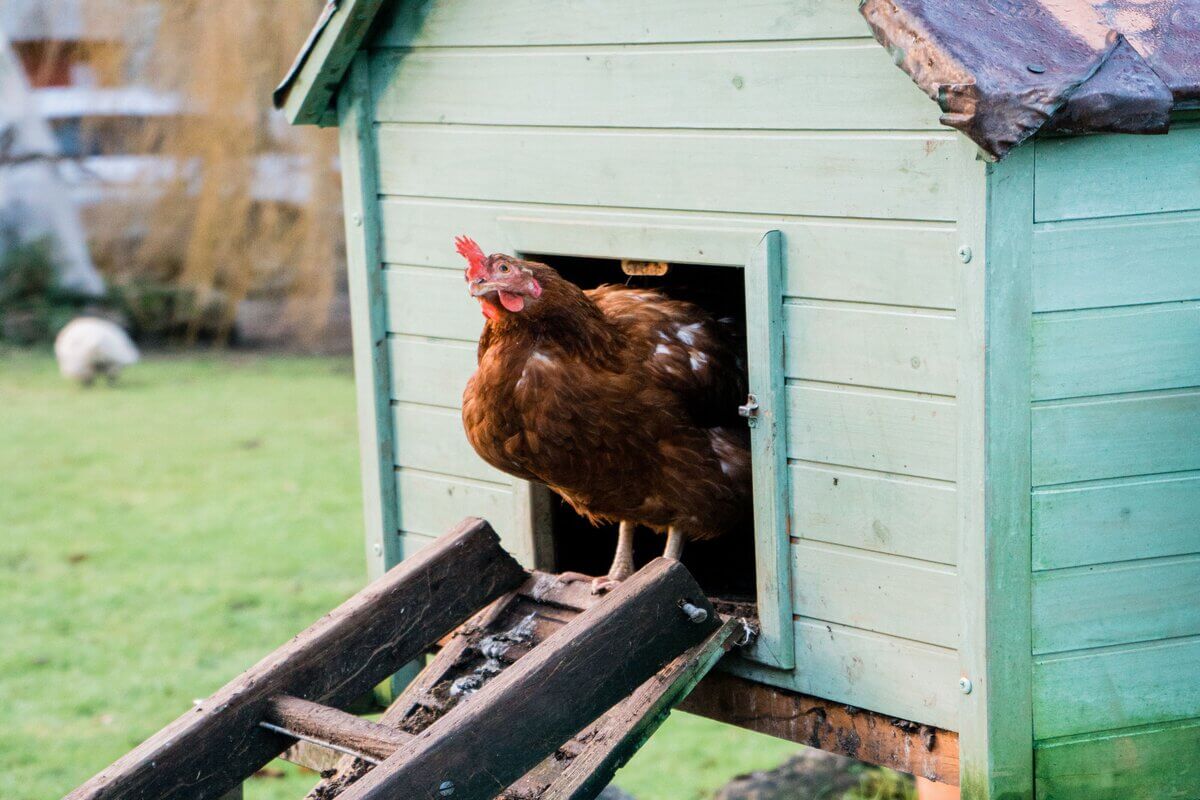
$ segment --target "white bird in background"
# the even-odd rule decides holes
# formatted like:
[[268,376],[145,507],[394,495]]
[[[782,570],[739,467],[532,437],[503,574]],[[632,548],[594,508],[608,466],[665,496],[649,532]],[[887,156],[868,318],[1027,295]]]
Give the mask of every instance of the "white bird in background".
[[104,376],[112,385],[124,368],[138,362],[140,355],[137,347],[124,330],[108,320],[94,317],[81,317],[72,321],[61,330],[55,340],[55,353],[62,375],[89,387],[98,376]]

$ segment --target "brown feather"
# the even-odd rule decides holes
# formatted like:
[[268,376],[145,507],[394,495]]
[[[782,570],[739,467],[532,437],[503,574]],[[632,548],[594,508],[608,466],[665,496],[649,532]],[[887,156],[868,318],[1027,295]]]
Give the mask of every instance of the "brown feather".
[[542,481],[564,497],[579,513],[594,521],[630,521],[661,531],[676,525],[689,539],[711,539],[748,523],[751,493],[748,432],[735,410],[747,392],[744,365],[732,333],[700,307],[650,290],[607,285],[585,292],[543,264],[513,261],[533,273],[544,292],[519,313],[504,312],[487,322],[478,349],[478,368],[464,393],[463,418],[468,440],[487,463],[518,477]]

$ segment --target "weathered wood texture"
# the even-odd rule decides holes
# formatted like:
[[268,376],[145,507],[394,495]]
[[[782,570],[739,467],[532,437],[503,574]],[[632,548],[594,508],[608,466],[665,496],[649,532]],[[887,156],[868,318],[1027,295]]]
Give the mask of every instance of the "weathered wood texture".
[[[661,558],[642,569],[603,601],[567,624],[553,639],[534,650],[481,689],[478,697],[425,730],[412,745],[403,748],[344,793],[346,800],[433,796],[446,781],[452,781],[456,797],[478,800],[494,797],[587,724],[626,696],[686,648],[697,644],[720,627],[715,612],[684,567]],[[678,606],[685,600],[707,609],[707,620],[702,623],[691,622]],[[536,719],[536,723],[513,731],[513,720]]]
[[788,740],[957,786],[959,775],[958,742],[956,733],[929,726],[918,725],[839,703],[768,686],[726,673],[716,672],[704,679],[680,706],[681,710]]
[[870,30],[853,5],[829,3],[824,0],[748,0],[739,4],[736,12],[720,0],[667,0],[650,5],[627,5],[616,15],[612,7],[579,0],[546,3],[542,0],[510,0],[502,7],[470,0],[449,0],[428,5],[398,4],[394,14],[386,18],[374,42],[375,46],[412,46],[455,47],[511,45],[573,45],[635,42],[650,43],[848,38],[870,36]]
[[[333,706],[347,704],[409,661],[489,601],[520,584],[526,573],[500,548],[497,534],[482,520],[468,520],[418,556],[398,566],[69,795],[69,800],[136,800],[201,800],[220,796],[287,748],[289,740],[258,727],[274,695],[289,694]],[[471,581],[456,579],[469,574]]]
[[671,662],[598,720],[580,731],[569,744],[553,754],[519,780],[502,795],[503,800],[523,800],[528,797],[536,797],[540,800],[592,800],[611,782],[615,774],[656,730],[676,706],[733,646],[743,631],[741,620],[727,619],[718,631]]
[[[386,347],[386,309],[383,296],[378,189],[378,156],[371,120],[367,58],[361,55],[355,59],[345,86],[338,96],[339,139],[346,227],[348,291],[353,312],[351,324],[358,421],[366,552],[371,578],[381,576],[398,558],[395,538],[397,499],[391,473],[394,432],[389,407],[390,364]],[[352,4],[378,7],[378,2]],[[342,11],[347,15],[353,10],[347,5]]]
[[1107,733],[1090,737],[1065,740],[1039,746],[1036,756],[1037,800],[1188,800],[1197,796],[1197,788],[1200,784],[1200,761],[1195,758],[1200,749],[1200,719],[1185,722],[1153,726],[1132,731]]
[[[474,49],[468,51],[407,49],[376,52],[374,66],[377,122],[584,126],[588,127],[759,129],[939,130],[938,110],[907,77],[895,69],[887,53],[872,39],[845,42],[721,43],[681,44],[670,47],[628,45],[595,47]],[[805,103],[780,102],[801,93]]]
[[264,721],[288,731],[326,744],[330,744],[373,759],[382,760],[390,756],[401,746],[411,741],[412,735],[347,713],[337,709],[286,695],[272,697],[267,706]]
[[1200,715],[1196,676],[1200,671],[1200,548],[1197,420],[1200,416],[1200,375],[1193,358],[1200,341],[1200,285],[1194,265],[1200,187],[1190,166],[1200,130],[1190,123],[1139,148],[1128,137],[1108,136],[1038,142],[1037,217],[1034,238],[1034,343],[1032,460],[1034,704],[1039,799],[1051,800],[1200,797],[1200,774],[1188,767]]
[[745,268],[746,318],[755,322],[747,330],[749,392],[759,407],[748,421],[750,426],[756,563],[755,578],[761,633],[750,654],[756,660],[784,670],[795,667],[795,650],[792,623],[792,575],[789,540],[791,530],[789,480],[787,453],[787,401],[784,372],[785,327],[783,321],[783,243],[780,231],[768,232],[749,255]]
[[1193,156],[1200,143],[1200,125],[1182,124],[1174,127],[1170,136],[1158,137],[1104,136],[1050,139],[1038,144],[1036,187],[1036,220],[1040,222],[1194,210],[1200,208],[1200,183],[1191,170],[1181,168],[1181,160]]

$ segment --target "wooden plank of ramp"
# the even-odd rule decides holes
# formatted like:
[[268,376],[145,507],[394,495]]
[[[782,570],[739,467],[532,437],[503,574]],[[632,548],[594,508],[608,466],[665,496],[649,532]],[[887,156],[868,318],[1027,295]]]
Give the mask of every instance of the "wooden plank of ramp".
[[496,800],[588,800],[598,795],[612,780],[615,774],[640,748],[665,720],[670,712],[745,634],[743,621],[727,618],[715,634],[678,657],[639,687],[634,693],[590,725],[501,794]]
[[471,519],[388,573],[69,795],[67,800],[203,800],[220,797],[293,744],[293,740],[260,727],[273,697],[286,694],[332,706],[346,705],[419,654],[485,604],[522,584],[527,574],[500,546],[496,533],[483,520]]
[[[597,604],[566,624],[561,630],[483,686],[475,698],[437,721],[343,793],[344,800],[382,800],[386,798],[451,796],[459,800],[483,800],[495,797],[588,724],[629,695],[675,657],[708,638],[722,623],[686,568],[674,561],[658,558]],[[688,616],[680,606],[687,601],[703,611],[703,619]]]

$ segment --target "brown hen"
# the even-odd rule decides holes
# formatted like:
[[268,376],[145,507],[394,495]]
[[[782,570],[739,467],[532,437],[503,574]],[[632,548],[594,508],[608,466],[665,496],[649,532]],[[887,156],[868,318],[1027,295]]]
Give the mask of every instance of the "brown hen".
[[499,254],[487,256],[470,239],[460,238],[457,247],[468,260],[467,283],[487,319],[478,347],[478,367],[464,393],[463,419],[468,439],[484,461],[509,474],[545,483],[590,521],[620,522],[618,549],[608,576],[593,586],[599,592],[633,572],[633,534],[638,524],[668,534],[665,556],[679,559],[685,540],[715,538],[749,525],[751,480],[748,432],[736,409],[746,396],[745,368],[732,332],[696,304],[671,299],[658,291],[607,285],[586,292],[546,265]]

